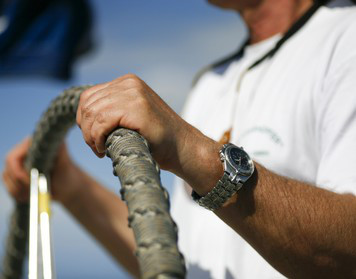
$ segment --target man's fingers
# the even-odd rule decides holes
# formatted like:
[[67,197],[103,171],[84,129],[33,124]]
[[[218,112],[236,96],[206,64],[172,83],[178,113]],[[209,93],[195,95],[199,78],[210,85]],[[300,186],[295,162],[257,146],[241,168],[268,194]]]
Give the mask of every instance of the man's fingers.
[[13,169],[5,169],[4,174],[8,179],[10,182],[11,180],[11,185],[9,185],[13,187],[18,191],[20,191],[22,188],[26,190],[24,191],[28,191],[30,180],[29,175],[25,174],[25,176],[22,176],[15,172],[14,171]]
[[29,176],[24,166],[24,161],[26,157],[27,151],[29,147],[30,143],[30,139],[29,138],[24,141],[18,145],[7,155],[6,160],[6,168],[8,169],[8,173],[12,175],[14,180],[19,181],[23,183],[29,183]]
[[100,90],[105,88],[110,85],[110,82],[105,82],[107,83],[102,83],[91,87],[83,92],[80,97],[80,100],[78,106],[76,117],[76,121],[79,127],[81,127],[81,123],[82,113],[81,114],[83,104],[85,104],[88,99],[96,92]]
[[[96,133],[93,139],[93,127],[94,123],[96,123],[95,127],[100,126],[109,122],[117,119],[111,116],[112,112],[119,110],[115,106],[114,102],[108,97],[104,97],[96,101],[87,108],[82,117],[82,130],[83,136],[88,145],[90,146],[98,157],[103,157],[103,153],[105,152],[105,139],[107,134],[101,134],[100,139]],[[115,128],[115,127],[109,128],[107,129],[111,130]]]
[[89,146],[93,148],[95,147],[94,142],[91,138],[91,127],[93,123],[97,117],[101,117],[102,114],[105,114],[106,106],[110,104],[110,91],[106,91],[98,90],[88,98],[84,104],[82,104],[81,111],[81,129],[85,140]]
[[100,103],[100,99],[90,104],[84,103],[80,109],[81,111],[78,110],[78,114],[81,114],[81,123],[80,123],[83,136],[83,137],[85,141],[91,148],[95,148],[95,146],[90,134],[93,123],[102,106],[101,107]]
[[81,130],[85,141],[91,148],[95,148],[94,142],[92,140],[90,134],[91,128],[95,119],[96,111],[98,109],[93,106],[89,106],[91,107],[84,107],[82,112],[81,121]]
[[9,193],[18,201],[28,201],[29,186],[30,180],[29,175],[24,166],[24,161],[26,157],[28,149],[31,143],[31,138],[27,138],[19,144],[14,147],[8,154],[5,161],[5,168],[2,176],[7,188]]
[[3,172],[2,178],[5,184],[8,191],[11,195],[11,197],[12,195],[15,199],[16,197],[15,189],[16,189],[15,185],[7,172]]
[[95,119],[91,128],[91,138],[95,145],[96,150],[100,153],[104,153],[106,149],[105,145],[107,136],[115,129],[120,126],[120,122],[122,118],[122,111],[118,109],[112,110],[108,109],[107,111],[104,111],[97,115]]
[[[105,141],[108,134],[117,127],[121,121],[122,116],[120,108],[125,107],[125,110],[128,114],[128,107],[134,107],[130,110],[136,110],[138,106],[135,99],[143,100],[136,97],[141,95],[137,93],[142,89],[142,81],[134,75],[129,74],[121,77],[113,81],[95,86],[82,93],[77,113],[77,122],[82,131],[84,139],[98,157],[102,157],[105,150]],[[129,122],[129,126],[135,123]],[[136,107],[132,105],[136,103]],[[133,127],[125,127],[129,129]]]
[[105,153],[98,152],[96,147],[91,147],[92,151],[94,152],[97,157],[102,158],[105,156]]
[[8,169],[9,174],[11,174],[14,180],[24,183],[29,183],[29,176],[27,172],[24,167],[24,163],[25,155],[26,153],[15,150],[14,153],[10,153],[7,158],[6,161],[6,165]]
[[98,100],[107,96],[111,94],[112,93],[111,86],[110,88],[106,88],[109,86],[106,86],[106,87],[99,89],[92,94],[87,98],[83,104],[83,105],[88,106],[89,106]]
[[28,201],[29,195],[29,188],[27,184],[21,183],[13,179],[8,171],[3,172],[3,180],[6,185],[7,185],[7,189],[10,194],[16,201],[23,202]]

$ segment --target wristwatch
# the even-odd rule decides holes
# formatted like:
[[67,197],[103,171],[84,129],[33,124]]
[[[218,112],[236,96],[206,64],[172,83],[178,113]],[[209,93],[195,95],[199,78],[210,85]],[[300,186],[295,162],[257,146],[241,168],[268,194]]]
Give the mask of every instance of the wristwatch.
[[194,191],[192,193],[192,198],[200,205],[208,209],[213,211],[219,208],[233,195],[237,192],[252,175],[254,171],[254,165],[252,160],[242,147],[238,147],[230,143],[224,145],[219,152],[221,161],[222,161],[224,169],[224,173],[221,179],[217,183],[216,185],[209,193],[202,197]]

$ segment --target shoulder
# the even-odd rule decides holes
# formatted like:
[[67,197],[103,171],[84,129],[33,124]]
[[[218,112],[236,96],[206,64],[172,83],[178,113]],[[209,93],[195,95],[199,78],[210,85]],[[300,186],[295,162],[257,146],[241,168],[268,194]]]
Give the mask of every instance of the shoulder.
[[[349,0],[334,0],[328,5],[322,8],[319,15],[319,27],[324,26],[324,30],[326,28],[330,35],[333,34],[337,34],[341,35],[350,30],[356,30],[356,5]],[[356,38],[352,39],[356,40]]]
[[[324,42],[324,46],[328,51],[328,59],[327,70],[324,76],[328,79],[341,71],[352,72],[349,70],[353,69],[352,73],[356,68],[356,5],[346,6],[328,7],[325,8]],[[345,0],[335,1],[338,2],[351,2]]]
[[317,64],[320,73],[319,77],[323,79],[328,78],[340,69],[346,65],[355,67],[352,63],[356,57],[356,5],[352,4],[349,0],[336,0],[331,2],[328,6],[322,7],[301,33],[297,35],[292,46],[299,49],[308,60],[307,65],[313,63]]

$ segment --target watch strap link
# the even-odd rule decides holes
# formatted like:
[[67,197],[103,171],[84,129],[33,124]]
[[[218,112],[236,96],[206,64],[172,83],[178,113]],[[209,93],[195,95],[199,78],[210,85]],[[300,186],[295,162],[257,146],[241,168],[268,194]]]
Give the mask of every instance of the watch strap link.
[[217,183],[215,187],[206,195],[202,197],[193,190],[191,195],[194,200],[201,206],[212,211],[213,211],[219,208],[242,187],[242,184],[238,182],[235,184],[230,181],[228,174],[225,171],[222,177]]

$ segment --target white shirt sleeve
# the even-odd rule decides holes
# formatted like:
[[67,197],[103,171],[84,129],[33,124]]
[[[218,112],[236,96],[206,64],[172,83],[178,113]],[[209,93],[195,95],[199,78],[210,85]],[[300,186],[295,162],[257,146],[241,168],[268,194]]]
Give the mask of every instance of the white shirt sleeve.
[[335,50],[330,60],[330,65],[326,74],[323,85],[323,89],[316,101],[317,110],[316,119],[316,131],[319,144],[319,166],[316,180],[317,184],[331,190],[339,193],[343,193],[347,192],[356,194],[356,24],[352,24],[340,38],[335,46]]

